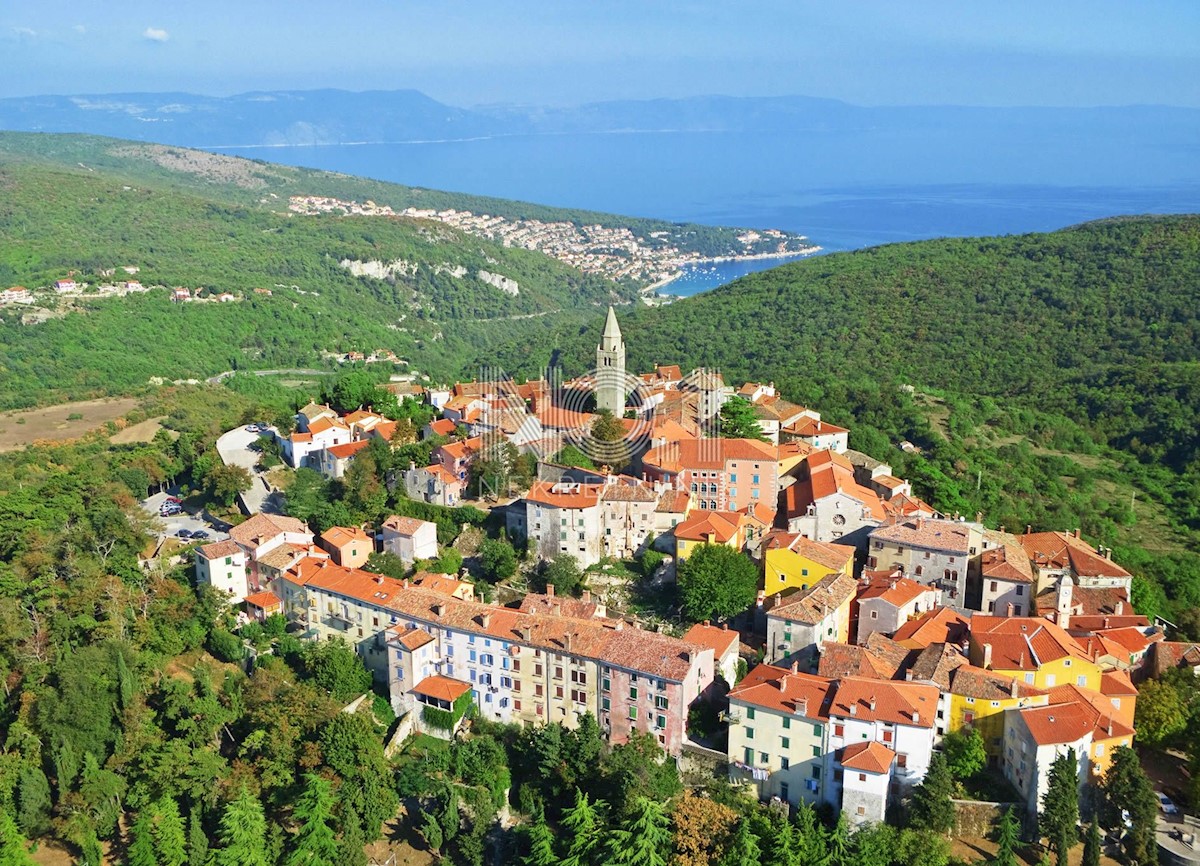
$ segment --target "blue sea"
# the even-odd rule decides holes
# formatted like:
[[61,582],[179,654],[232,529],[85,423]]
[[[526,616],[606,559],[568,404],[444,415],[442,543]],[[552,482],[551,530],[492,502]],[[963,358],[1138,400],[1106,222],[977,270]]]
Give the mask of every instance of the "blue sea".
[[[1021,142],[990,134],[898,135],[865,131],[801,137],[765,134],[651,132],[516,136],[460,141],[315,146],[222,148],[220,152],[360,175],[411,185],[669,220],[780,229],[801,233],[828,252],[945,236],[973,236],[1045,231],[1118,214],[1200,212],[1200,135],[1155,136],[1155,130],[1131,129],[1120,135],[1082,142],[1067,137]],[[664,290],[671,294],[695,294],[755,270],[779,265],[778,259],[696,266]]]

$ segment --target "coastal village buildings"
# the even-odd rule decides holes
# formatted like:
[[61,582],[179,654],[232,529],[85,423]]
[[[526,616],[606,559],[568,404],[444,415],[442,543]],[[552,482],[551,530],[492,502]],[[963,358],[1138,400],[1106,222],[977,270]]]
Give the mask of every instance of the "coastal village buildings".
[[[500,442],[539,458],[538,479],[501,507],[508,536],[525,542],[534,562],[569,555],[587,570],[606,559],[631,560],[652,545],[681,562],[709,545],[724,545],[749,555],[761,568],[757,603],[727,622],[692,624],[680,638],[642,628],[611,581],[596,579],[579,599],[529,592],[504,607],[480,601],[468,576],[417,572],[400,580],[362,570],[376,543],[408,564],[437,557],[437,524],[394,514],[372,536],[366,527],[332,527],[315,543],[306,526],[289,518],[257,514],[196,555],[196,576],[260,619],[280,611],[307,640],[343,639],[354,647],[412,729],[447,737],[464,727],[467,706],[486,719],[534,725],[558,721],[570,728],[591,713],[612,743],[644,731],[675,757],[698,735],[688,729],[688,712],[702,699],[728,723],[729,778],[765,799],[833,806],[854,826],[879,821],[919,783],[942,736],[970,728],[981,734],[993,770],[1014,784],[1027,811],[1036,812],[1052,757],[1071,747],[1081,755],[1081,783],[1095,784],[1117,747],[1133,743],[1138,681],[1178,668],[1200,670],[1200,647],[1164,641],[1162,632],[1132,609],[1130,574],[1074,532],[1012,533],[935,512],[890,466],[848,449],[848,432],[781,398],[770,383],[741,387],[769,441],[720,438],[713,418],[733,391],[718,374],[663,365],[626,381],[624,337],[610,309],[596,356],[612,379],[593,374],[559,388],[548,382],[469,382],[420,392],[442,414],[422,429],[432,457],[388,480],[416,501],[449,506],[462,504],[475,461]],[[282,446],[289,463],[342,471],[375,437],[391,441],[392,423],[366,408],[343,416],[312,403],[297,414],[297,430]],[[565,468],[547,459],[598,417],[561,397],[592,389],[619,417],[629,435],[642,437],[622,471]],[[670,580],[675,570],[665,562],[657,579]]]

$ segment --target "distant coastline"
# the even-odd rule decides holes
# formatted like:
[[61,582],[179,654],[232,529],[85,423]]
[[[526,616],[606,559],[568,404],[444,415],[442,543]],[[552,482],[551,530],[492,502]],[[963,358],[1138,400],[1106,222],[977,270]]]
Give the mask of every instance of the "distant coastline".
[[820,252],[824,249],[817,244],[795,251],[752,254],[740,256],[725,256],[691,259],[680,264],[675,271],[642,288],[640,292],[644,299],[656,297],[673,298],[685,296],[659,292],[660,290],[685,276],[685,268],[697,265],[777,259],[782,260],[806,258]]

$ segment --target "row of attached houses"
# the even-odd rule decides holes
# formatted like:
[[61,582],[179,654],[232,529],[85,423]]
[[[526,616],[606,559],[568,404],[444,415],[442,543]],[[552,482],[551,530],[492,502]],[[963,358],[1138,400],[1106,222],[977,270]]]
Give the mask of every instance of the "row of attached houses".
[[556,608],[552,596],[530,596],[521,610],[498,607],[422,586],[335,565],[327,560],[302,560],[281,579],[285,615],[305,626],[310,639],[341,637],[353,644],[377,678],[388,683],[397,712],[421,711],[420,703],[445,709],[446,696],[458,690],[450,702],[468,692],[482,717],[499,721],[533,723],[558,722],[573,728],[584,713],[592,713],[613,742],[623,742],[634,730],[652,734],[666,752],[677,755],[685,739],[688,707],[712,686],[715,673],[714,648],[650,632],[601,616],[569,616],[584,611]]

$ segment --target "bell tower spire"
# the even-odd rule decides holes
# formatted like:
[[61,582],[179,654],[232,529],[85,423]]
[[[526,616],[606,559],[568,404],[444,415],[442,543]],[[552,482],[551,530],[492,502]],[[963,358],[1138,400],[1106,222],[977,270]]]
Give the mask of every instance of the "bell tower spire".
[[616,417],[621,417],[624,411],[626,398],[625,387],[625,346],[614,308],[610,305],[608,311],[605,326],[596,352],[595,393],[597,409],[611,411]]

